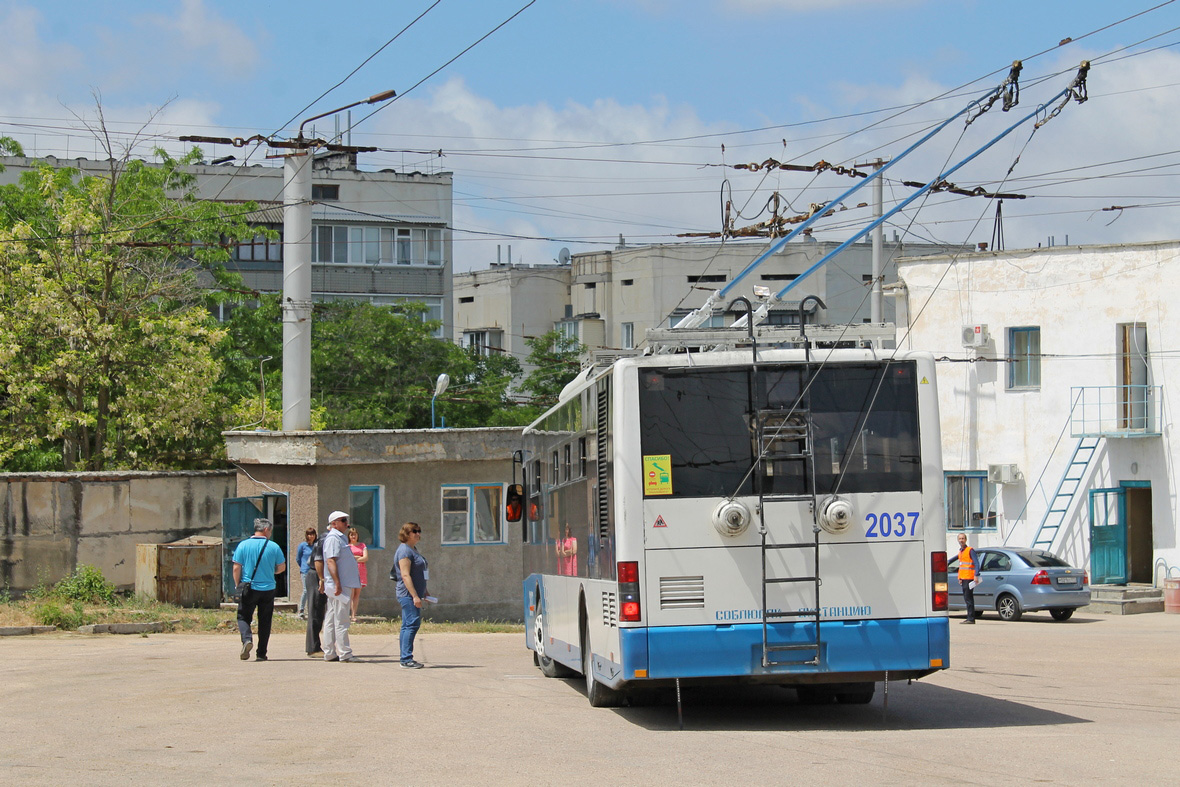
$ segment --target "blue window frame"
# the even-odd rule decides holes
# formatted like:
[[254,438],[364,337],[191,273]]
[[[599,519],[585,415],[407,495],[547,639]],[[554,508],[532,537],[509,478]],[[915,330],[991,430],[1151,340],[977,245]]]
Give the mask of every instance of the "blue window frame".
[[358,531],[360,542],[366,544],[369,548],[382,549],[385,545],[382,511],[383,487],[378,485],[357,485],[349,487],[349,506],[350,526]]
[[1039,389],[1041,384],[1041,362],[1040,327],[1009,327],[1008,334],[1009,346],[1008,389]]
[[997,496],[996,486],[988,481],[986,471],[945,472],[945,500],[947,529],[952,531],[979,530],[996,530],[998,521],[995,506]]
[[489,484],[449,484],[441,486],[441,544],[445,546],[501,544],[506,544],[502,505],[504,490],[503,483]]

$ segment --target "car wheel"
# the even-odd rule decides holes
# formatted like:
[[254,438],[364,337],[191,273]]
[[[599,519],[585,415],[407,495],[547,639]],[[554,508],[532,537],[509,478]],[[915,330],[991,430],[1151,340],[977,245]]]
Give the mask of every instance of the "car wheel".
[[1050,610],[1050,613],[1053,618],[1058,621],[1066,621],[1072,616],[1075,610],[1072,608],[1068,608],[1064,609],[1054,609]]
[[996,609],[1001,619],[1007,621],[1016,621],[1021,618],[1023,611],[1016,597],[1010,594],[1004,594],[997,600]]

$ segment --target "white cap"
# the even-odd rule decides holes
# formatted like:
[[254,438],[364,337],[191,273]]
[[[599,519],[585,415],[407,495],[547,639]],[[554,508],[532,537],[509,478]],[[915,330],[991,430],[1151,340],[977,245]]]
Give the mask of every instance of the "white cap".
[[332,512],[328,517],[328,523],[329,525],[339,519],[344,518],[346,519],[350,516],[345,512],[337,510]]

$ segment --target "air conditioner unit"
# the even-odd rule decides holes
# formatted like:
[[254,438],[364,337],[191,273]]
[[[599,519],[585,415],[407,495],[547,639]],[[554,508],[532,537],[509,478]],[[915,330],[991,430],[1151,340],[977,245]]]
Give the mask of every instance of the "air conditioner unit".
[[1013,484],[1023,480],[1023,475],[1019,470],[1017,464],[988,464],[988,482],[998,484]]
[[974,325],[966,325],[962,327],[962,347],[983,347],[987,345],[989,341],[989,335],[987,325],[983,324],[978,324]]

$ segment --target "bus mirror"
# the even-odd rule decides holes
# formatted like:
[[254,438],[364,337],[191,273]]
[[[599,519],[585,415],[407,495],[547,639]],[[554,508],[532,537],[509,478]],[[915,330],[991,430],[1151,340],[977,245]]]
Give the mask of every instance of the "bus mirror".
[[505,509],[505,517],[507,522],[513,523],[521,521],[523,513],[523,486],[520,484],[510,484],[507,489]]

